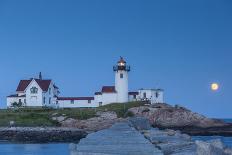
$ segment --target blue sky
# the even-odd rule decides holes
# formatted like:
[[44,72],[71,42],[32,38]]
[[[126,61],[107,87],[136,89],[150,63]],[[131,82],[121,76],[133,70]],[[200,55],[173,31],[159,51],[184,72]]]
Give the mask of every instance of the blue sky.
[[[133,0],[84,0],[80,1],[74,0],[42,0],[38,1],[24,0],[1,0],[0,5],[0,64],[1,68],[0,85],[0,107],[6,107],[6,96],[14,92],[20,79],[25,79],[36,76],[41,71],[45,78],[52,78],[59,87],[63,96],[92,96],[94,92],[100,90],[102,85],[114,85],[114,74],[111,68],[122,55],[132,67],[129,79],[129,90],[135,90],[141,88],[163,88],[165,92],[165,101],[170,104],[179,104],[210,117],[232,118],[232,104],[231,100],[232,94],[232,19],[232,1],[228,0],[196,0],[192,1],[178,0],[153,1]],[[219,91],[213,93],[210,89],[210,82],[217,82],[221,85]]]

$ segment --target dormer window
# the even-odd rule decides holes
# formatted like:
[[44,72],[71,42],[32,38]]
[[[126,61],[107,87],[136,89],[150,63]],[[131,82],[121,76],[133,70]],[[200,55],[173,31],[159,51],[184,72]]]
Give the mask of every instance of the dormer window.
[[30,89],[32,95],[33,94],[37,94],[38,92],[38,88],[34,87],[33,87]]

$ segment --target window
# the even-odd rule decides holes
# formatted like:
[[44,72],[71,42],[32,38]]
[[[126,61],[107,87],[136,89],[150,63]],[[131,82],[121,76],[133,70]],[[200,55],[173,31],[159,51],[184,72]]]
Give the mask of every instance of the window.
[[133,95],[133,98],[136,99],[136,95]]
[[158,98],[159,94],[160,93],[156,92],[156,98]]
[[43,98],[43,102],[45,105],[46,101],[46,98],[44,96]]
[[121,78],[123,78],[123,74],[121,72],[120,77]]
[[102,102],[99,102],[99,106],[102,106]]
[[19,99],[19,103],[22,103],[21,99]]
[[24,99],[24,103],[26,104],[26,99]]
[[37,94],[38,92],[38,88],[34,87],[33,87],[30,89],[32,95],[33,94]]
[[51,104],[51,98],[49,98],[49,104]]
[[143,93],[143,98],[146,98],[146,92]]
[[91,100],[88,100],[88,103],[91,103]]
[[70,103],[73,104],[74,104],[74,100],[71,100]]
[[49,88],[49,96],[51,93],[51,88]]

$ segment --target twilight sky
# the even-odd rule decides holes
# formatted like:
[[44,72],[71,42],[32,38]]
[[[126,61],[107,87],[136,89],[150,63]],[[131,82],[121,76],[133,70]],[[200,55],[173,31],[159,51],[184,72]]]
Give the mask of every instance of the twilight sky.
[[[232,10],[232,0],[194,0],[190,1],[182,0],[145,0],[84,0],[80,1],[74,0],[42,0],[38,1],[24,0],[0,0],[0,65],[1,69],[0,84],[0,107],[6,107],[6,96],[15,92],[19,80],[36,76],[41,71],[45,78],[52,78],[59,87],[63,96],[92,96],[94,92],[100,90],[102,85],[114,85],[114,75],[112,67],[122,55],[131,66],[132,70],[129,75],[129,90],[136,90],[140,88],[163,88],[165,92],[165,101],[170,104],[179,104],[210,117],[232,118]],[[221,85],[217,93],[210,90],[210,82],[217,82]]]

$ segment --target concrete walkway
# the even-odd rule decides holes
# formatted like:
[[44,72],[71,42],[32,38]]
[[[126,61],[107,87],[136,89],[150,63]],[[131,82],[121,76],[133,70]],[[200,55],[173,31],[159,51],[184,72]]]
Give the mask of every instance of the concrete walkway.
[[123,123],[118,123],[112,126],[111,128],[94,133],[90,134],[85,138],[81,140],[79,144],[77,144],[77,151],[75,151],[74,155],[155,155],[162,155],[161,151],[154,147],[148,140],[144,138],[145,137],[132,127],[129,126],[127,122],[121,122]]

